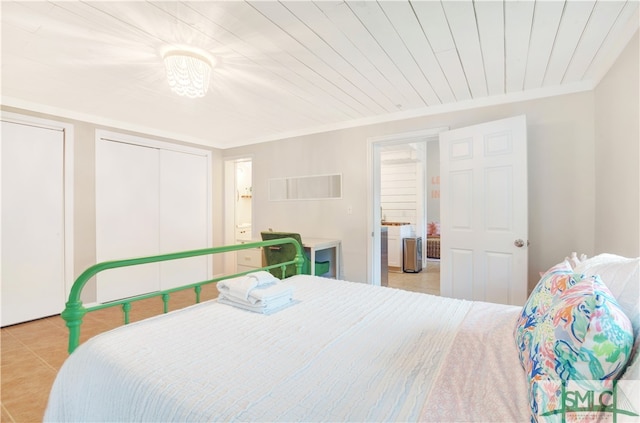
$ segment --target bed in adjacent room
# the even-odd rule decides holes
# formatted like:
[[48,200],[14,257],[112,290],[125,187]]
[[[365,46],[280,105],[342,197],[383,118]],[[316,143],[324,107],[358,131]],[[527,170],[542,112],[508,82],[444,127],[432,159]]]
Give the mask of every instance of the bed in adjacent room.
[[427,231],[426,252],[427,258],[434,259],[440,259],[440,226],[439,222],[432,221],[428,223],[427,227]]
[[[213,300],[127,325],[94,337],[76,348],[71,336],[72,353],[59,372],[51,393],[44,421],[469,421],[529,421],[532,415],[531,386],[536,382],[526,370],[530,357],[517,336],[534,332],[527,317],[535,300],[537,305],[554,297],[543,291],[546,286],[570,277],[576,286],[589,276],[576,276],[574,263],[564,262],[544,274],[527,308],[447,298],[370,285],[299,274],[270,284],[292,293],[292,301],[267,314]],[[637,299],[626,304],[628,319],[613,313],[615,326],[632,334],[618,348],[618,369],[610,378],[632,377],[628,366],[635,332],[637,342]],[[619,294],[631,295],[639,289],[626,282],[638,274],[636,258],[618,263],[617,278],[626,280]],[[272,242],[247,244],[247,248],[275,246]],[[242,273],[221,281],[245,280]],[[537,315],[539,325],[550,324],[543,318]],[[554,380],[555,376],[549,373],[544,378]]]
[[434,236],[432,237],[428,237],[427,240],[427,248],[426,250],[427,254],[427,258],[436,259],[440,259],[440,237],[438,236]]

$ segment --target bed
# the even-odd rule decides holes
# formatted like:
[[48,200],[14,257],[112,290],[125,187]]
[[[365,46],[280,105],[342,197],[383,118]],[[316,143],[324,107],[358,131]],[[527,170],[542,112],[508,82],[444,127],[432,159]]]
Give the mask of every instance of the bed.
[[[282,243],[293,243],[297,251],[295,260],[271,268],[296,265],[298,274],[278,282],[293,289],[295,302],[271,315],[255,313],[212,300],[117,328],[78,345],[77,317],[87,311],[79,301],[79,292],[93,274],[106,268],[118,267],[122,261],[99,265],[79,277],[63,315],[70,326],[70,355],[54,381],[44,421],[458,421],[528,421],[532,418],[531,381],[522,363],[520,347],[513,337],[525,307],[466,301],[301,274],[301,247],[293,238],[182,253],[180,257],[231,251],[243,248],[269,248]],[[632,355],[629,345],[626,360],[617,377],[637,378],[637,357],[634,369],[627,369]],[[125,261],[125,266],[170,259],[168,255]],[[628,282],[637,270],[637,260],[617,276]],[[619,293],[627,295],[638,287],[626,282]],[[187,286],[197,291],[198,286],[227,279],[219,278]],[[637,298],[629,302],[630,314],[637,312]]]
[[427,239],[427,258],[438,259],[440,259],[440,237],[438,236],[429,236]]

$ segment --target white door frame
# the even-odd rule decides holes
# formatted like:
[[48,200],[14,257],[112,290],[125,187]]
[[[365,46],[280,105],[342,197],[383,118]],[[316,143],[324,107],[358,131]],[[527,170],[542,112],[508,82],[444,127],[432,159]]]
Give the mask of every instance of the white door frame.
[[[63,163],[64,195],[64,267],[65,301],[68,296],[75,279],[74,266],[74,151],[74,124],[46,119],[15,113],[2,111],[0,120],[14,123],[58,130],[63,131],[64,165]],[[0,242],[0,256],[2,246]]]
[[[381,258],[380,245],[380,224],[381,220],[380,207],[380,155],[381,147],[385,145],[400,144],[424,141],[431,139],[437,140],[440,132],[448,130],[448,126],[429,129],[377,137],[367,138],[367,167],[369,176],[368,180],[367,195],[367,208],[369,212],[367,215],[368,238],[367,247],[367,257],[368,261],[367,272],[367,280],[369,284],[376,285],[380,285],[381,275],[380,262]],[[426,179],[426,171],[424,176]]]

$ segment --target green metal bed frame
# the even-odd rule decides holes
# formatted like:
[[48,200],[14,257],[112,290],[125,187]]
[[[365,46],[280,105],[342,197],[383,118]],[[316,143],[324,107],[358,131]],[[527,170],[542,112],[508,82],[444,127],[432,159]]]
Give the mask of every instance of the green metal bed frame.
[[[272,240],[239,244],[158,255],[97,263],[84,271],[75,281],[71,289],[66,306],[61,315],[69,329],[69,337],[68,350],[70,354],[77,348],[80,342],[80,329],[84,315],[89,312],[121,305],[124,316],[124,324],[129,324],[129,313],[133,302],[155,297],[162,297],[163,305],[163,312],[167,313],[171,293],[194,288],[195,296],[195,303],[199,303],[202,286],[217,282],[226,279],[240,276],[260,270],[281,269],[283,278],[288,265],[294,264],[296,268],[296,274],[301,274],[304,260],[302,246],[294,238],[282,238]],[[82,290],[90,279],[100,272],[110,269],[185,258],[223,253],[246,249],[259,248],[267,248],[282,244],[293,244],[296,249],[296,254],[293,260],[265,266],[261,268],[227,275],[170,289],[152,292],[96,305],[85,307],[80,299]]]

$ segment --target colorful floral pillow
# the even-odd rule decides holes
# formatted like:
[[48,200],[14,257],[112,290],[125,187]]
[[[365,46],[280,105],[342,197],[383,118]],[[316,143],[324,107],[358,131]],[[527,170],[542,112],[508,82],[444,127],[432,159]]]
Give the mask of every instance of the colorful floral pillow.
[[547,272],[541,275],[541,279],[531,293],[523,308],[517,323],[514,335],[519,346],[520,361],[524,363],[525,357],[529,355],[528,347],[529,343],[530,333],[537,326],[548,310],[552,303],[554,297],[576,283],[572,268],[569,262],[566,260],[549,269]]
[[543,294],[548,286],[553,287],[552,279],[559,283],[553,296],[538,295],[543,303],[544,311],[529,302],[524,306],[541,312],[528,319],[520,319],[515,333],[521,361],[530,383],[530,399],[533,420],[542,414],[560,408],[561,394],[557,381],[582,380],[608,381],[614,379],[621,374],[629,358],[633,342],[633,333],[630,320],[620,308],[614,297],[598,276],[567,275],[564,270],[544,274],[539,284],[545,281],[540,290]]
[[639,359],[633,360],[639,353],[640,347],[640,258],[628,258],[612,254],[601,254],[582,261],[575,267],[574,271],[588,276],[599,275],[602,281],[613,294],[621,308],[629,318],[633,327],[635,340],[632,354],[633,365],[630,364],[622,379],[640,380]]

